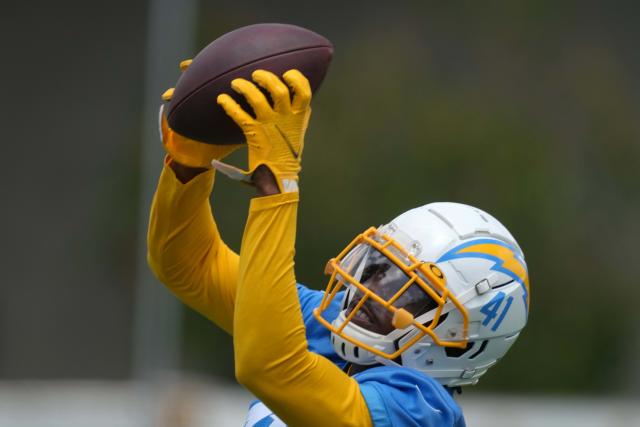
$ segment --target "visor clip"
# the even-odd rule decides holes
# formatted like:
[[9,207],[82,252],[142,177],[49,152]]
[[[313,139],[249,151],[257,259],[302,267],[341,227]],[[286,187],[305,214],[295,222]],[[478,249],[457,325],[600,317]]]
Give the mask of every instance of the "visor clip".
[[470,379],[475,375],[476,371],[475,369],[466,369],[462,372],[461,377],[463,379]]
[[476,291],[478,295],[482,295],[486,293],[492,289],[487,279],[483,279],[483,280],[479,282],[475,285]]
[[419,256],[422,251],[422,246],[419,241],[413,241],[411,245],[411,248],[410,253],[414,256]]

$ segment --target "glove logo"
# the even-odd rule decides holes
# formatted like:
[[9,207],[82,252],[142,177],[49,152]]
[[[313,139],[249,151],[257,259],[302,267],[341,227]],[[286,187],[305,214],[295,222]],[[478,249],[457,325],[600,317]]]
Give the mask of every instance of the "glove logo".
[[495,264],[489,269],[503,273],[510,277],[522,286],[524,293],[523,298],[525,306],[528,312],[529,302],[529,281],[527,268],[521,253],[517,248],[499,240],[482,238],[484,239],[475,239],[457,246],[447,252],[436,261],[438,263],[455,259],[470,258],[476,258],[485,259],[494,262]]
[[288,147],[295,159],[299,159],[299,154],[293,147],[287,136],[285,134],[276,123],[275,127],[282,137],[286,143]]

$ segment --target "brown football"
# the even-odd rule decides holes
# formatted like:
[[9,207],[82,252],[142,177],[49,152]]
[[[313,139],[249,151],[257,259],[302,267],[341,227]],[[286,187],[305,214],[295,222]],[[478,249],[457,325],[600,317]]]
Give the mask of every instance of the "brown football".
[[199,141],[214,144],[234,144],[243,142],[244,138],[240,129],[224,112],[215,100],[220,93],[230,94],[249,114],[253,113],[243,97],[231,89],[230,84],[233,79],[242,77],[251,81],[251,73],[258,69],[265,69],[280,76],[289,69],[298,69],[309,79],[314,95],[327,71],[332,57],[333,47],[330,41],[315,32],[294,25],[270,23],[243,27],[228,33],[215,40],[198,53],[191,64],[183,73],[177,83],[167,110],[167,118],[170,126],[180,134]]

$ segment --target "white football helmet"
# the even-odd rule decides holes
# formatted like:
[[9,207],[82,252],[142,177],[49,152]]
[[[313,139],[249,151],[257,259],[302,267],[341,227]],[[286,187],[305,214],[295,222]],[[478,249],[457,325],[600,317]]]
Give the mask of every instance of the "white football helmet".
[[[349,362],[360,365],[395,364],[420,370],[449,387],[473,384],[508,351],[527,322],[530,295],[527,269],[522,251],[509,231],[496,219],[480,209],[458,203],[432,203],[405,212],[386,225],[368,230],[361,234],[337,257],[329,261],[326,273],[332,275],[321,305],[314,312],[317,319],[332,331],[332,342],[337,354]],[[340,290],[345,290],[340,314],[331,323],[322,316]]]

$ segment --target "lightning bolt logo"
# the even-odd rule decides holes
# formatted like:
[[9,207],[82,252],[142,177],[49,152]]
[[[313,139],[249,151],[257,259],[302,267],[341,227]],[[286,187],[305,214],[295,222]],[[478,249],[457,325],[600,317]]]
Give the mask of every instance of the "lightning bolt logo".
[[523,297],[525,306],[528,312],[529,303],[530,299],[529,294],[529,281],[527,268],[521,253],[518,249],[500,240],[483,238],[470,241],[457,246],[447,252],[438,259],[437,263],[455,259],[470,258],[475,258],[486,259],[495,263],[490,270],[501,272],[509,276],[522,286],[524,293]]

